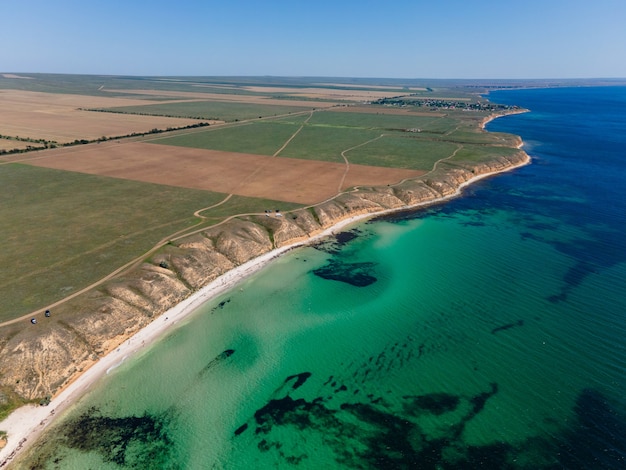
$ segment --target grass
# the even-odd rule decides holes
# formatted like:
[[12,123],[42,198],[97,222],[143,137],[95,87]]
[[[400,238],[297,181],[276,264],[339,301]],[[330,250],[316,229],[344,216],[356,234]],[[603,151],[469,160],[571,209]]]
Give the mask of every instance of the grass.
[[343,151],[364,143],[379,136],[381,131],[350,127],[334,127],[314,125],[307,125],[302,130],[289,144],[281,153],[280,156],[284,157],[344,163],[341,154]]
[[234,195],[225,203],[209,211],[203,212],[200,214],[212,220],[214,219],[221,220],[236,213],[237,214],[264,213],[265,210],[269,209],[273,210],[278,209],[285,212],[303,207],[302,204],[284,202],[269,199],[253,198]]
[[[14,409],[27,403],[28,401],[21,398],[13,391],[8,387],[0,387],[0,422],[7,418],[8,416]],[[3,430],[0,430],[0,440],[7,438],[7,432]]]
[[519,152],[520,149],[508,147],[498,147],[482,145],[464,145],[462,149],[456,154],[452,162],[461,162],[474,163],[487,160],[492,157],[497,156],[508,156]]
[[[289,116],[269,121],[256,121],[236,126],[213,128],[203,132],[154,140],[153,143],[264,155],[272,155],[303,125],[302,129],[280,153],[279,157],[314,160],[343,163],[342,151],[352,164],[356,164],[430,171],[437,160],[448,157],[461,145],[469,147],[459,154],[474,162],[486,157],[507,152],[502,146],[514,147],[516,142],[514,137],[503,134],[482,132],[479,127],[484,114],[452,112],[452,116],[438,117],[345,112],[317,111],[308,120],[309,114]],[[488,150],[487,145],[499,145],[496,150]],[[415,130],[419,128],[419,132],[407,132],[408,129]]]
[[216,150],[264,155],[273,155],[298,129],[300,125],[285,123],[276,123],[263,121],[221,128],[215,128],[202,132],[154,140],[150,142],[160,144]]
[[3,300],[0,306],[0,321],[11,319],[58,300],[103,277],[150,248],[163,238],[181,229],[193,226],[198,220],[192,215],[195,210],[215,204],[225,197],[221,194],[40,168],[17,164],[0,165],[0,184],[4,201],[0,205],[0,237],[3,241],[0,257],[0,294]]
[[218,120],[230,122],[295,113],[309,110],[314,108],[314,102],[310,107],[273,105],[249,103],[210,101],[194,101],[190,102],[165,103],[136,106],[105,108],[102,110],[132,114],[142,114],[162,116],[169,116]]
[[432,169],[435,162],[443,158],[449,157],[458,147],[455,143],[427,140],[406,136],[386,136],[345,153],[351,163],[364,165],[383,166],[428,171]]
[[426,116],[397,115],[389,114],[360,113],[344,112],[334,112],[316,112],[309,122],[312,125],[326,125],[338,127],[350,127],[370,129],[389,130],[403,130],[415,128],[423,128],[439,118]]

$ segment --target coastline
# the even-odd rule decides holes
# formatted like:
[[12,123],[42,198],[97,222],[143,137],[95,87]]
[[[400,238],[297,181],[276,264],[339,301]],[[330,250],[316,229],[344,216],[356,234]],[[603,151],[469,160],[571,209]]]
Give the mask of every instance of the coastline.
[[[24,406],[14,411],[0,424],[0,428],[7,433],[7,444],[0,451],[0,467],[4,467],[35,441],[51,422],[91,388],[98,380],[130,357],[164,336],[171,328],[194,312],[203,304],[231,289],[281,255],[298,247],[312,243],[358,222],[395,212],[412,210],[446,201],[461,195],[464,188],[481,179],[512,170],[530,163],[531,159],[527,154],[523,161],[500,170],[477,175],[458,185],[454,193],[408,206],[369,213],[363,213],[345,218],[334,225],[308,238],[267,252],[227,272],[165,312],[117,348],[101,358],[89,368],[55,395],[48,406]],[[488,121],[500,116],[494,116],[483,123],[483,127]]]

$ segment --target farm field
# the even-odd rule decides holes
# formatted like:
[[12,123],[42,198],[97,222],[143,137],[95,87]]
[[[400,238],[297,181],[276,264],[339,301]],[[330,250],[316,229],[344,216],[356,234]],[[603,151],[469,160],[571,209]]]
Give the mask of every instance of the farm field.
[[222,100],[255,103],[279,104],[293,102],[298,106],[308,102],[312,103],[327,103],[326,107],[336,103],[371,101],[382,98],[387,98],[406,93],[400,89],[389,89],[382,91],[375,89],[344,87],[331,87],[325,86],[304,88],[300,87],[245,86],[229,87],[222,87],[217,94],[214,87],[208,88],[197,84],[193,84],[195,91],[124,89],[117,88],[110,90],[106,88],[105,90],[117,93],[125,93],[139,95],[156,96],[164,98]]
[[[223,200],[226,195],[214,192],[83,174],[19,164],[0,165],[0,184],[3,189],[0,207],[0,236],[3,240],[0,261],[3,268],[0,272],[0,290],[3,299],[0,311],[0,321],[5,321],[58,300],[103,277],[151,248],[162,239],[182,230],[197,226],[202,220],[193,215],[195,211],[209,207]],[[278,203],[239,197],[238,210],[245,212],[261,212],[270,203],[272,207]],[[220,220],[223,212],[212,214],[208,209],[204,214],[213,216],[213,222]],[[282,203],[285,210],[298,205]]]
[[[0,157],[0,182],[3,186],[2,233],[5,242],[0,257],[5,268],[0,276],[0,293],[5,300],[0,309],[0,319],[9,319],[39,309],[106,276],[174,234],[214,224],[234,214],[261,213],[268,207],[279,207],[284,211],[324,201],[357,186],[387,186],[428,173],[442,159],[452,163],[472,162],[511,151],[500,146],[514,147],[515,139],[483,132],[478,128],[488,113],[366,104],[376,98],[406,94],[446,96],[450,90],[401,85],[394,81],[341,83],[337,78],[330,81],[249,77],[237,79],[202,77],[177,78],[34,75],[25,79],[10,74],[0,77],[0,135],[25,137],[63,143],[195,124],[198,120],[158,116],[154,114],[179,114],[191,117],[216,117],[231,124],[214,123],[209,127],[42,150]],[[0,148],[23,148],[41,144],[0,139]],[[117,112],[93,112],[86,109],[109,109]]]
[[301,124],[282,121],[263,121],[261,122],[251,122],[224,127],[212,127],[199,132],[185,133],[171,137],[155,137],[149,140],[151,143],[170,146],[186,147],[230,152],[249,153],[260,155],[272,155],[297,131]]
[[288,101],[284,104],[274,104],[221,101],[213,101],[179,101],[145,105],[98,108],[106,112],[129,114],[145,114],[155,116],[171,116],[209,120],[231,122],[262,117],[268,117],[294,113],[313,109],[318,105],[312,102],[307,106],[300,104],[290,105]]
[[177,147],[138,142],[124,144],[110,143],[95,145],[87,150],[83,148],[59,149],[48,152],[46,157],[33,160],[29,163],[36,166],[193,189],[304,204],[314,204],[334,196],[340,191],[356,185],[386,185],[408,178],[419,176],[424,172],[374,166],[351,165],[348,172],[344,163],[329,163],[315,160],[305,161],[289,158],[276,158],[261,155]]
[[[109,113],[99,113],[86,111],[82,109],[93,107],[119,105],[126,100],[118,98],[92,97],[81,95],[58,94],[12,90],[0,90],[0,135],[45,140],[60,143],[67,143],[82,139],[94,140],[103,136],[112,137],[147,132],[155,128],[159,129],[174,128],[197,124],[198,120],[151,116],[120,115]],[[138,100],[129,100],[136,105]]]
[[253,120],[237,126],[217,127],[169,137],[153,137],[150,142],[157,144],[196,148],[226,152],[251,153],[255,154],[342,164],[347,161],[351,164],[415,170],[424,172],[432,169],[435,162],[441,159],[450,157],[464,145],[471,145],[472,160],[493,154],[489,147],[495,145],[498,150],[503,146],[515,147],[518,143],[515,137],[477,131],[486,114],[439,113],[427,114],[349,112],[340,107],[327,110],[320,110],[264,121]]

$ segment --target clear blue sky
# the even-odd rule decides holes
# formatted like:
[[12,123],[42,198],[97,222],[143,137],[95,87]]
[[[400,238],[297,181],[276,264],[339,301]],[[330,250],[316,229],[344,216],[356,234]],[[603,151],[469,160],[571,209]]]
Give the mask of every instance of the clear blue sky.
[[264,1],[236,0],[4,0],[0,12],[0,72],[33,72],[146,75],[250,75],[430,78],[575,78],[626,77],[626,0],[344,0],[270,0]]

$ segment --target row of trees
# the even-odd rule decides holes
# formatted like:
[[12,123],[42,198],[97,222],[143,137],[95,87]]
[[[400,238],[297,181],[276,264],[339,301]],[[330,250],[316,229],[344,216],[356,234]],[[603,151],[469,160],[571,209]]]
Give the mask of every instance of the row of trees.
[[27,146],[26,148],[4,149],[0,149],[0,155],[16,154],[45,149],[50,148],[62,147],[79,145],[132,137],[138,137],[148,135],[180,130],[197,128],[209,126],[209,122],[201,122],[185,126],[175,127],[168,127],[165,129],[154,128],[145,132],[134,132],[129,134],[117,136],[103,136],[97,139],[87,140],[89,139],[77,139],[71,142],[60,144],[54,141],[48,141],[44,139],[32,139],[26,138],[8,137],[0,135],[0,138],[30,142],[34,142],[42,144],[42,146]]
[[177,115],[161,113],[153,113],[132,111],[127,111],[111,109],[93,108],[77,108],[80,110],[93,112],[97,112],[119,114],[146,116],[170,117],[173,118],[193,119],[202,120],[212,120],[217,121],[222,120],[218,117],[198,116],[181,115]]

